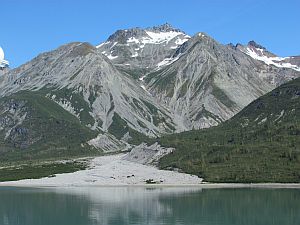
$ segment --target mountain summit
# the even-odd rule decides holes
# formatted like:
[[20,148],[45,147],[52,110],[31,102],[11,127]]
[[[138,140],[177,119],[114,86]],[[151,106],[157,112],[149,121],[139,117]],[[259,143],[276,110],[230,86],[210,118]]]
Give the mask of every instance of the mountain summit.
[[184,33],[184,32],[177,28],[174,28],[171,24],[167,23],[157,26],[151,27],[152,28],[148,28],[146,29],[150,31],[163,32],[177,32]]
[[99,52],[107,56],[113,63],[116,66],[120,69],[130,74],[136,78],[141,78],[147,73],[157,68],[167,60],[172,58],[175,53],[177,48],[189,39],[190,37],[178,29],[173,28],[170,24],[165,24],[160,26],[142,29],[143,28],[135,28],[117,31],[107,39],[107,41],[97,46]]

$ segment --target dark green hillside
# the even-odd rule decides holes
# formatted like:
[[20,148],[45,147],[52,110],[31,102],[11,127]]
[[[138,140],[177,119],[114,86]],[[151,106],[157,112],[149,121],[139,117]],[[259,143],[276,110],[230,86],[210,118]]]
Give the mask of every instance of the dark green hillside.
[[296,79],[277,88],[271,92],[254,101],[234,117],[220,126],[198,131],[193,131],[162,137],[159,141],[162,145],[176,147],[176,152],[161,159],[159,167],[171,169],[175,167],[179,168],[183,171],[201,176],[207,181],[214,182],[300,182],[300,79]]
[[37,91],[33,92],[27,91],[23,91],[11,96],[2,98],[0,102],[1,107],[0,112],[0,162],[8,161],[53,158],[94,154],[96,151],[85,143],[96,136],[96,133],[92,131],[80,122],[80,120],[49,99],[41,92]]

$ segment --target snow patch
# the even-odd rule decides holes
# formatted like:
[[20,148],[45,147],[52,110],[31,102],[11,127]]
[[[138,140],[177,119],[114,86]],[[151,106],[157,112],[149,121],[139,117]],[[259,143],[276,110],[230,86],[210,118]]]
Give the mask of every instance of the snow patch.
[[155,43],[169,42],[171,40],[177,36],[182,34],[184,33],[172,31],[168,32],[156,32],[146,31],[146,33],[150,36],[151,40],[150,42]]
[[118,56],[112,56],[110,53],[109,55],[105,55],[111,60],[118,58]]
[[114,42],[114,44],[109,48],[112,49],[116,44],[117,46],[118,42]]
[[138,44],[139,42],[139,40],[134,37],[130,37],[127,41],[129,43],[134,43]]
[[181,54],[180,53],[177,57],[173,58],[167,58],[157,64],[157,66],[158,68],[164,66],[169,65],[176,61],[180,58]]
[[175,42],[175,44],[179,46],[180,45],[181,45],[190,39],[190,36],[184,36],[187,38],[182,39],[178,38]]
[[289,68],[298,71],[300,71],[300,67],[297,66],[290,63],[280,62],[282,61],[289,58],[290,57],[269,57],[263,54],[264,50],[259,48],[255,48],[261,52],[261,55],[257,54],[254,50],[248,47],[247,47],[245,52],[244,53],[248,55],[257,60],[262,61],[268,65],[273,65],[277,67],[284,68]]
[[133,53],[131,57],[133,58],[138,57],[138,53],[136,51],[134,54]]
[[138,79],[141,81],[143,81],[146,76],[146,75],[143,76]]
[[147,91],[145,86],[143,85],[141,85],[141,89],[142,88],[146,91]]
[[102,47],[102,46],[110,43],[110,41],[106,41],[108,42],[104,42],[96,46],[96,48],[98,48]]
[[185,38],[181,39],[183,38],[178,38],[175,42],[176,45],[174,46],[169,47],[172,49],[176,49],[190,39],[190,36],[186,35]]
[[[179,32],[172,31],[168,32],[158,32],[146,31],[146,32],[148,36],[138,39],[134,37],[131,37],[127,39],[127,43],[133,43],[141,45],[138,47],[141,48],[139,49],[144,48],[145,44],[157,44],[166,43],[173,39],[174,38],[180,35],[183,35],[183,33]],[[189,36],[185,34],[185,38],[176,40],[176,44],[179,45],[183,43],[188,40]]]

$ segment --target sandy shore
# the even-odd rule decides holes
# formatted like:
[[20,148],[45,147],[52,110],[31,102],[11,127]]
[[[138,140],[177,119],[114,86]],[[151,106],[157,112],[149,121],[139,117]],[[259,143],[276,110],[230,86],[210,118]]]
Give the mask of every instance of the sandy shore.
[[[132,186],[139,187],[137,186],[154,187],[188,187],[211,188],[300,188],[300,183],[295,184],[271,183],[248,184],[234,183],[204,183],[201,178],[193,175],[173,171],[161,170],[153,166],[145,165],[136,162],[132,162],[125,159],[126,154],[119,154],[117,155],[113,155],[97,157],[90,161],[90,169],[74,172],[75,173],[58,174],[54,177],[47,177],[39,179],[31,179],[16,181],[0,182],[0,186],[37,187],[87,187],[91,186],[95,187],[126,186]],[[147,180],[151,180],[157,184],[147,184]]]

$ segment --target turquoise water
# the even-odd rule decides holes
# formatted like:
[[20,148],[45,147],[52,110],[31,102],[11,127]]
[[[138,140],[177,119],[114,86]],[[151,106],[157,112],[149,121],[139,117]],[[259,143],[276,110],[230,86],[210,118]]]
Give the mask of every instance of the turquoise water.
[[98,224],[105,225],[164,225],[169,224],[178,225],[293,225],[300,225],[300,190],[294,189],[211,189],[185,188],[144,188],[140,187],[96,188],[71,188],[49,189],[17,188],[2,188],[0,190],[0,225],[94,225]]

